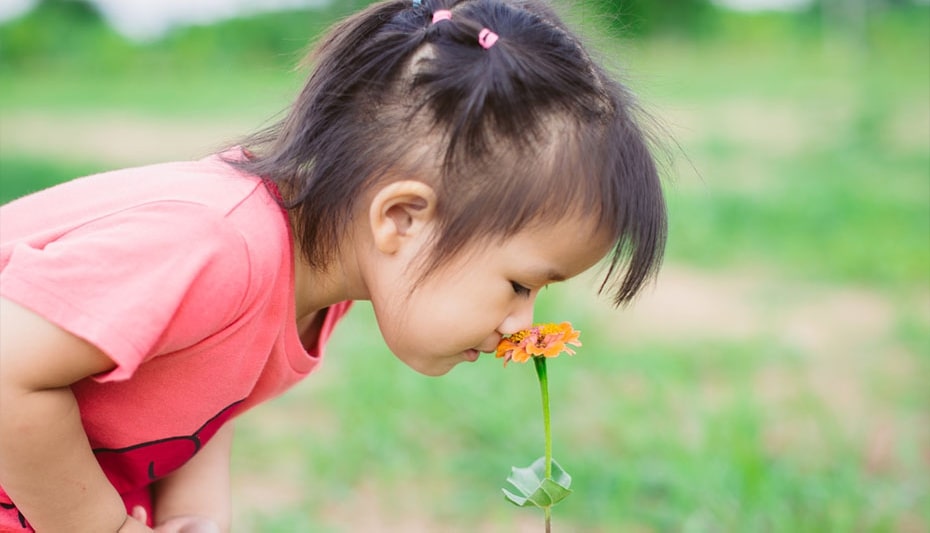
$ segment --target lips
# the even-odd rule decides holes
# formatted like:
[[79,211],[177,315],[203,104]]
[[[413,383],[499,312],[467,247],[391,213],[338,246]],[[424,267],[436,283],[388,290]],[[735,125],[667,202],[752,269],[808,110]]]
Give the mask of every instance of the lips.
[[475,362],[479,358],[480,352],[474,349],[469,349],[462,353],[466,361]]

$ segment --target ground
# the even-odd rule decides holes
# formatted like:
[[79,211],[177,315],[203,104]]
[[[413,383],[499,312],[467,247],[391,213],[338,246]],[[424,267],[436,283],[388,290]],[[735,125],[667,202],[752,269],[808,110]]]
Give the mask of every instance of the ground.
[[[800,281],[768,268],[708,269],[672,262],[665,266],[657,283],[626,311],[597,314],[598,328],[614,337],[618,345],[650,345],[657,342],[745,342],[754,339],[777,339],[785,349],[804,358],[804,365],[764,365],[750,377],[755,398],[771,408],[772,415],[764,432],[766,444],[773,454],[827,453],[824,441],[817,439],[809,419],[787,416],[782,408],[801,397],[811,395],[858,445],[859,459],[867,471],[881,473],[900,469],[895,451],[904,445],[916,445],[930,466],[930,419],[926,410],[900,410],[896,395],[876,392],[875,387],[919,391],[926,355],[898,340],[902,323],[930,330],[930,292],[925,285],[903,296],[860,284]],[[5,151],[67,161],[89,161],[113,167],[201,156],[218,147],[215,140],[233,140],[254,126],[255,120],[219,121],[164,119],[111,112],[105,114],[8,112],[0,123],[0,136]],[[456,531],[417,509],[421,487],[393,487],[410,497],[384,499],[384,487],[363,483],[321,514],[334,528],[350,523],[354,531]],[[241,521],[258,508],[264,516],[288,512],[301,504],[301,484],[284,463],[243,468],[232,489]],[[759,136],[757,140],[789,155],[802,143],[818,141],[782,134],[786,130],[798,130],[794,114],[736,102],[714,112],[727,129],[740,129]],[[269,411],[245,425],[270,439],[281,438],[291,430],[294,419]],[[730,394],[727,384],[704,383],[695,401],[710,406]],[[522,511],[506,527],[506,531],[538,531],[538,518]],[[917,513],[901,515],[897,531],[917,531],[926,525]],[[620,379],[611,383],[633,397],[642,391],[643,383]],[[685,112],[671,114],[668,122],[678,124],[686,140],[688,124],[696,121]],[[566,313],[583,312],[590,300],[569,298]],[[493,520],[477,531],[501,531]],[[739,126],[739,121],[768,124],[769,128]],[[752,179],[739,186],[752,187]]]

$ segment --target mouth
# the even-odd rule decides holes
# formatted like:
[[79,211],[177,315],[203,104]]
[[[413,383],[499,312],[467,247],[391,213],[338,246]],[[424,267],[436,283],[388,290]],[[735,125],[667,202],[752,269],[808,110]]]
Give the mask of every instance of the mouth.
[[480,352],[475,349],[469,349],[465,351],[464,350],[463,355],[466,360],[470,362],[475,362],[479,358]]

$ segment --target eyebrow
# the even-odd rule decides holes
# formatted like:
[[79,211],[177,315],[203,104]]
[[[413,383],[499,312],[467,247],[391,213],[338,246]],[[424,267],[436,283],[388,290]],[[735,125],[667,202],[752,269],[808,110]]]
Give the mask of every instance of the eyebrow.
[[567,278],[560,273],[552,269],[544,269],[546,270],[534,271],[532,274],[535,278],[547,280],[549,282],[554,282],[563,281]]

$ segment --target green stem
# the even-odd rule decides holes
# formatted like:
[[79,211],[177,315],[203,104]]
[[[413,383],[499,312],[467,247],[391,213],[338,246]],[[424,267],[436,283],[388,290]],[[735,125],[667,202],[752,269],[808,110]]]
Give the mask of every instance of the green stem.
[[[551,433],[550,410],[548,388],[548,378],[545,357],[533,357],[535,367],[539,381],[542,401],[545,442],[545,479],[551,479],[552,475],[552,442]],[[545,533],[551,533],[551,506],[544,506],[545,524]]]
[[537,374],[539,379],[543,411],[543,418],[545,438],[545,476],[548,480],[552,475],[551,469],[552,457],[552,447],[548,383],[546,365],[546,361],[544,357],[539,356],[533,358]]

